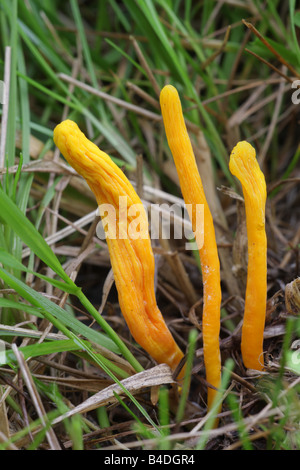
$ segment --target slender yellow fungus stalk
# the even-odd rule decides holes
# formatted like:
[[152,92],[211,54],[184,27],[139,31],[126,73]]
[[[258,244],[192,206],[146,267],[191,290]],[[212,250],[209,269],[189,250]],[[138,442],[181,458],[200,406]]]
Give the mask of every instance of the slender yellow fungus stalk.
[[[202,246],[198,245],[203,279],[203,316],[202,320],[204,359],[207,382],[215,388],[219,388],[221,376],[221,366],[219,342],[221,297],[220,274],[220,267],[215,235],[213,220],[205,195],[201,179],[199,174],[192,147],[187,131],[177,90],[172,85],[167,85],[162,90],[160,96],[161,109],[168,143],[174,159],[184,200],[187,207],[192,207],[192,211],[189,215],[192,223],[193,230],[197,237],[199,230],[197,226],[197,205],[204,205],[204,240]],[[216,392],[214,388],[208,387],[208,407],[210,408]]]
[[237,177],[241,183],[245,202],[247,235],[248,239],[248,257],[247,280],[244,317],[242,329],[242,337],[241,346],[243,361],[247,368],[259,370],[263,370],[263,336],[265,323],[267,292],[267,242],[265,226],[266,185],[264,176],[257,161],[254,148],[247,141],[242,141],[235,146],[231,153],[229,166],[231,173]]
[[[154,258],[149,237],[147,216],[140,199],[125,175],[106,153],[102,152],[97,146],[87,139],[74,122],[69,119],[59,124],[54,131],[54,140],[63,155],[70,164],[80,175],[84,177],[95,196],[100,207],[114,208],[114,216],[107,219],[106,236],[114,277],[117,289],[121,311],[134,338],[158,363],[167,363],[173,371],[184,356],[175,342],[168,328],[156,303],[154,287]],[[121,202],[126,200],[125,212]],[[135,225],[138,220],[139,228]],[[116,227],[111,228],[114,222]]]

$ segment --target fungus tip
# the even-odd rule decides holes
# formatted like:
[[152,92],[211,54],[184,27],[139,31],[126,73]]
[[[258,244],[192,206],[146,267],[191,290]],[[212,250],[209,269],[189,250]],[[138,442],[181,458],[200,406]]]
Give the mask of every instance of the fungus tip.
[[166,84],[161,91],[160,95],[160,99],[164,99],[166,97],[171,94],[179,96],[178,93],[177,89],[172,85],[170,84]]
[[256,153],[254,148],[251,144],[246,141],[239,141],[233,149],[231,153],[230,158],[229,167],[232,174],[236,175],[237,169],[239,165],[245,165],[248,161],[248,163],[252,162],[256,162]]
[[239,141],[233,149],[230,156],[229,167],[231,173],[239,179],[243,187],[243,191],[247,192],[249,196],[253,197],[255,193],[262,202],[266,199],[266,188],[265,179],[257,160],[256,156],[256,152],[253,146],[246,141]]

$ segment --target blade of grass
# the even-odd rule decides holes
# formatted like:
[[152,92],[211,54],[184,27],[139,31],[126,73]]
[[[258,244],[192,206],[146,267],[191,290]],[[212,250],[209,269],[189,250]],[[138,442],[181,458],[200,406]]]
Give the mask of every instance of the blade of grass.
[[[207,111],[203,105],[187,72],[187,67],[183,65],[179,59],[179,54],[172,45],[168,37],[152,0],[136,0],[140,10],[135,9],[133,12],[133,5],[128,4],[128,8],[134,18],[139,20],[143,24],[143,28],[147,31],[149,30],[149,37],[155,36],[160,46],[156,48],[156,54],[159,50],[163,61],[163,55],[168,64],[171,75],[171,82],[177,81],[184,86],[184,92],[192,98],[196,103],[203,119],[205,125],[203,130],[207,136],[215,156],[228,180],[233,187],[236,187],[236,183],[228,168],[228,154],[217,130]],[[199,125],[198,116],[193,112],[192,120]]]
[[[89,428],[81,415],[75,415],[68,419],[68,418],[63,421],[67,434],[69,435],[73,443],[72,450],[83,450],[84,446],[83,441],[83,433],[89,433]],[[65,403],[65,399],[64,398],[59,391],[57,384],[48,384],[46,385],[40,381],[38,381],[38,387],[42,390],[44,394],[48,396],[51,401],[54,402],[57,408],[60,412],[62,414],[68,411],[69,409]]]
[[8,166],[14,165],[15,157],[15,143],[16,125],[17,103],[17,87],[16,83],[17,59],[17,46],[18,38],[17,23],[18,11],[17,4],[17,0],[12,0],[10,7],[10,13],[9,17],[10,25],[10,35],[11,59],[10,63],[11,67],[10,72],[9,97],[9,107],[7,127],[6,144],[6,154],[7,158]]
[[0,167],[3,168],[5,167],[6,143],[7,137],[7,130],[9,110],[9,94],[10,78],[10,74],[11,64],[10,66],[11,58],[11,50],[10,46],[6,46],[5,50],[4,73],[4,81],[3,100],[4,100],[3,104],[1,124],[1,129],[0,152]]
[[232,414],[235,421],[236,422],[239,435],[241,441],[241,445],[244,450],[253,450],[253,447],[249,438],[249,436],[245,425],[243,419],[236,397],[231,393],[226,398]]
[[[29,358],[69,351],[76,351],[80,349],[79,345],[74,343],[74,341],[67,339],[68,340],[47,341],[42,343],[38,343],[27,346],[21,347],[19,349],[22,353],[26,361]],[[17,360],[13,350],[5,350],[0,352],[0,364],[3,365],[13,363]],[[1,335],[1,329],[0,332]]]
[[[29,163],[30,159],[30,116],[29,93],[27,82],[21,79],[19,74],[17,78],[19,97],[20,119],[22,141],[22,145],[19,165],[20,171],[23,164]],[[14,199],[20,210],[25,214],[27,207],[32,184],[33,179],[33,175],[21,173],[19,181],[18,180],[18,175],[15,176],[14,185],[14,191],[16,191],[16,196]],[[22,239],[13,231],[13,238],[11,246],[13,247],[13,252],[17,259],[21,260],[22,250]],[[18,71],[25,74],[26,70],[25,60],[20,41],[19,40],[18,45],[17,59],[18,63]],[[18,189],[16,186],[18,181]]]
[[98,83],[93,62],[91,57],[90,50],[86,37],[85,31],[82,20],[80,11],[77,0],[70,0],[71,9],[74,17],[75,22],[78,32],[80,39],[84,57],[87,67],[88,72],[92,83],[95,88],[98,88]]
[[75,285],[70,284],[63,282],[57,280],[41,274],[33,271],[25,266],[20,262],[12,255],[4,250],[0,248],[0,261],[4,266],[12,268],[16,271],[23,271],[34,275],[50,283],[54,286],[59,288],[65,292],[67,292],[76,296],[80,288]]
[[102,429],[110,427],[110,423],[106,407],[104,406],[97,408],[96,413],[97,411],[97,417],[99,424]]
[[[281,177],[282,182],[283,181],[287,179],[295,168],[296,168],[300,159],[300,147],[299,145],[296,151],[290,161],[287,168]],[[275,187],[268,195],[268,198],[273,198],[280,190],[281,185],[276,185],[276,189]]]
[[[129,163],[135,166],[135,154],[127,143],[120,134],[116,132],[110,124],[108,119],[105,116],[103,111],[101,115],[101,123],[98,117],[94,116],[88,108],[82,105],[82,100],[76,98],[75,94],[71,95],[69,100],[60,95],[59,94],[48,89],[37,82],[23,75],[23,78],[36,87],[44,91],[47,95],[51,95],[60,101],[72,108],[75,109],[87,117],[96,128],[113,146],[124,158]],[[32,53],[34,57],[38,62],[44,71],[54,83],[61,90],[63,94],[69,97],[69,92],[68,88],[58,76],[43,57],[38,49],[30,40],[22,29],[19,29],[20,34]],[[99,106],[101,106],[101,102],[99,102]]]
[[[34,432],[40,430],[41,428],[41,419],[39,418],[30,423],[30,425],[24,427],[20,430],[13,434],[7,441],[3,442],[0,443],[0,450],[6,450],[12,443],[17,442],[28,435],[30,432]],[[51,410],[47,415],[47,421],[51,422],[60,414],[58,410]]]
[[37,308],[33,307],[30,306],[21,302],[17,302],[11,299],[6,298],[4,297],[0,297],[0,307],[10,308],[14,309],[18,309],[27,313],[31,315],[34,315],[43,318],[42,314],[39,312]]
[[[127,412],[132,416],[136,423],[134,424],[136,424],[135,428],[137,432],[147,439],[150,439],[155,437],[155,436],[144,424],[138,417],[127,405],[121,397],[115,392],[114,391],[114,396]],[[155,424],[151,419],[148,414],[146,414],[148,421],[150,418],[150,422],[154,426],[152,427],[157,428]],[[139,409],[141,409],[141,407],[139,404]],[[144,411],[143,414],[145,415]]]
[[[65,281],[66,285],[58,284],[57,285],[73,292],[81,303],[91,314],[108,335],[113,340],[125,357],[135,369],[137,371],[144,370],[133,355],[129,350],[124,343],[99,313],[83,293],[69,277],[63,269],[58,259],[41,235],[34,226],[4,192],[0,187],[0,212],[2,221],[5,221],[20,237],[29,248],[55,272]],[[51,282],[60,282],[54,280]]]
[[160,427],[161,427],[162,436],[158,444],[159,450],[163,450],[166,451],[171,450],[171,441],[166,438],[170,435],[169,423],[170,425],[169,406],[169,393],[167,387],[161,387],[159,393],[159,402],[158,406],[159,418]]
[[184,416],[185,409],[190,387],[192,367],[193,365],[193,360],[195,355],[195,351],[198,333],[197,334],[197,330],[193,329],[189,333],[187,357],[185,373],[181,393],[181,395],[176,415],[176,422],[179,423],[181,422]]
[[114,381],[116,383],[117,383],[122,390],[132,402],[133,402],[140,412],[146,419],[155,430],[160,434],[160,431],[158,427],[154,422],[147,412],[140,404],[136,398],[131,394],[117,377],[110,371],[106,365],[101,359],[101,358],[92,351],[88,345],[84,345],[80,338],[74,338],[74,341],[81,345],[86,351]]
[[3,281],[17,292],[22,297],[32,305],[39,309],[40,313],[52,323],[60,329],[62,328],[62,332],[67,334],[70,332],[63,327],[68,327],[78,335],[82,335],[89,340],[106,348],[115,353],[120,353],[119,349],[111,339],[106,337],[105,335],[87,326],[78,320],[69,313],[50,300],[49,299],[33,289],[2,268],[0,268],[0,276]]
[[34,290],[2,268],[0,268],[0,276],[7,284],[18,292],[23,298],[27,300],[33,305],[41,309],[41,313],[52,323],[65,334],[70,337],[70,331],[65,329],[65,325],[70,328],[78,334],[82,334],[88,339],[108,349],[113,352],[122,353],[124,357],[132,366],[138,372],[143,371],[142,367],[124,343],[110,326],[99,313],[82,292],[76,293],[78,299],[81,303],[91,314],[102,327],[108,337],[90,328],[79,321],[59,306],[38,292]]
[[106,322],[95,308],[83,293],[82,291],[76,296],[81,303],[89,312],[102,327],[108,335],[115,343],[123,355],[137,372],[140,372],[144,369],[141,365],[119,337],[114,331]]
[[55,433],[51,425],[47,421],[47,415],[44,407],[43,402],[37,390],[30,370],[28,365],[24,359],[23,355],[19,350],[15,342],[12,347],[18,363],[19,369],[23,377],[27,389],[32,401],[34,407],[37,413],[41,420],[43,426],[46,430],[46,434],[50,449],[55,450],[60,450],[61,448]]
[[72,285],[73,283],[64,271],[58,259],[51,249],[47,244],[42,236],[35,228],[29,220],[6,194],[0,187],[0,219],[5,223],[18,235],[29,248],[55,272],[68,284]]
[[206,421],[203,429],[204,433],[199,440],[194,450],[204,450],[204,449],[209,438],[209,432],[213,427],[216,420],[216,416],[219,411],[221,405],[223,400],[223,396],[228,385],[230,379],[231,373],[234,367],[234,360],[228,359],[225,364],[222,375],[220,389],[218,390],[211,408],[206,418]]
[[112,47],[117,51],[130,62],[132,63],[137,70],[141,72],[141,74],[145,76],[147,79],[147,75],[145,71],[142,66],[133,59],[130,54],[126,53],[122,48],[118,46],[111,40],[107,38],[104,40]]
[[[88,353],[81,353],[82,348],[82,344],[91,349],[91,345],[85,340],[80,346],[74,340],[74,335],[66,330],[62,325],[52,318],[55,326],[60,328],[64,328],[64,333],[73,339],[44,341],[43,343],[36,343],[28,346],[20,347],[19,350],[23,353],[25,360],[30,358],[70,351],[76,352],[78,356],[83,358],[89,362],[91,362]],[[97,351],[96,356],[106,365],[109,370],[118,376],[123,379],[128,377],[128,373],[106,358]],[[11,350],[0,351],[0,365],[11,364],[17,361],[14,352]],[[13,334],[11,333],[12,336],[16,336],[17,332]],[[0,326],[0,335],[3,336],[2,333]],[[29,331],[28,337],[30,337],[30,333]],[[85,350],[89,352],[89,349]],[[50,320],[49,314],[48,319]]]
[[293,43],[293,47],[296,53],[298,62],[298,66],[300,67],[300,48],[297,36],[295,25],[295,8],[296,4],[295,0],[289,0],[290,17],[291,27],[291,32]]
[[136,4],[137,3],[140,9],[143,13],[145,19],[151,24],[151,28],[158,38],[160,42],[162,47],[165,51],[168,57],[173,70],[179,80],[182,81],[189,91],[191,87],[191,83],[187,73],[186,69],[182,67],[181,63],[179,62],[178,57],[167,36],[158,15],[152,0],[137,0]]

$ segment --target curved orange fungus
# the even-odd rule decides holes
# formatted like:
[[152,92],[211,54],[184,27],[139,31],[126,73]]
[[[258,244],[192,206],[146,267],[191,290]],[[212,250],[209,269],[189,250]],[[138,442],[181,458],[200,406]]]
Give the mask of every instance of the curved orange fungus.
[[[120,308],[128,326],[135,340],[159,363],[167,363],[173,371],[182,359],[183,355],[166,325],[155,299],[154,282],[154,258],[149,237],[147,216],[141,201],[133,187],[119,167],[112,161],[110,157],[85,137],[76,124],[69,119],[59,124],[54,131],[54,139],[55,143],[71,166],[84,178],[95,195],[98,205],[107,204],[114,208],[116,232],[111,231],[109,218],[106,230],[106,238],[119,299]],[[141,227],[140,233],[135,229],[133,238],[130,234],[130,226],[135,220],[137,211],[130,211],[137,206],[139,213],[138,221]],[[125,198],[127,207],[125,218],[120,205],[120,197]]]

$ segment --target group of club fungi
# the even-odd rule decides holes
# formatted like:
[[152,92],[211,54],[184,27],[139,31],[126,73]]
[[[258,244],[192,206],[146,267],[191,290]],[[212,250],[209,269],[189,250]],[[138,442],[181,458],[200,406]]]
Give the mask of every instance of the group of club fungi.
[[[117,229],[119,236],[106,238],[121,310],[131,333],[136,342],[150,354],[153,359],[159,363],[167,363],[174,372],[184,355],[170,332],[156,303],[154,280],[155,266],[150,237],[147,228],[147,236],[132,239],[127,232],[128,226],[132,220],[129,209],[132,204],[143,204],[130,182],[119,167],[81,132],[76,123],[70,120],[65,120],[54,129],[54,142],[70,165],[84,178],[94,194],[98,204],[111,204],[115,208]],[[206,198],[189,137],[186,128],[179,96],[177,90],[169,84],[162,89],[160,96],[161,109],[168,143],[175,163],[185,204],[194,209],[189,214],[194,232],[196,231],[196,206],[201,203],[204,208],[204,242],[199,248],[203,285],[203,308],[202,325],[204,360],[207,384],[207,405],[210,410],[221,379],[221,361],[219,341],[221,300],[220,264],[219,260],[213,220]],[[259,167],[253,147],[245,141],[237,143],[232,151],[229,164],[230,170],[239,180],[242,186],[245,204],[248,245],[248,262],[247,281],[241,343],[242,356],[245,367],[261,371],[263,367],[263,337],[266,308],[267,274],[265,219],[266,189],[265,178]],[[128,217],[125,225],[119,213],[119,196],[127,196]],[[185,371],[184,366],[177,378],[180,382],[183,378]],[[143,217],[148,228],[147,216],[145,210],[139,217]]]

